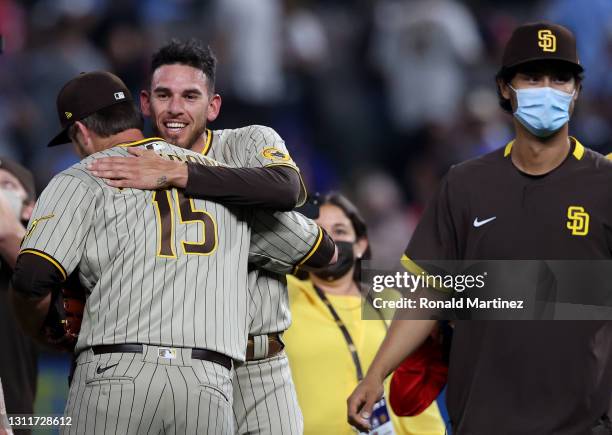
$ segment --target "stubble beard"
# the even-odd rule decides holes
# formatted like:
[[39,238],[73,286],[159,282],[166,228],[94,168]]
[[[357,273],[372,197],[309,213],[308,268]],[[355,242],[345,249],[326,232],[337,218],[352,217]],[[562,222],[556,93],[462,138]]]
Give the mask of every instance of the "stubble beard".
[[196,146],[206,130],[206,124],[204,124],[198,129],[194,131],[191,135],[187,137],[186,143],[182,143],[169,137],[164,137],[162,133],[158,127],[156,123],[153,123],[153,131],[155,135],[161,137],[168,142],[172,144],[180,147],[184,149],[192,150]]

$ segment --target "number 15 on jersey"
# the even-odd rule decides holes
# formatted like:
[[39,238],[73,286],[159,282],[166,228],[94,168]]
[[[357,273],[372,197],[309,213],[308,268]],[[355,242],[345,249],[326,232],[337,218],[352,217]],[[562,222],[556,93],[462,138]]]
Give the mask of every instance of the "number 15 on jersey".
[[192,198],[187,197],[176,189],[169,190],[158,190],[153,193],[153,203],[155,207],[157,222],[157,256],[167,258],[177,258],[175,250],[176,237],[174,225],[175,225],[174,212],[178,213],[179,223],[187,225],[200,223],[202,229],[201,242],[181,241],[183,253],[189,255],[210,255],[217,249],[217,228],[215,220],[208,212],[196,209]]

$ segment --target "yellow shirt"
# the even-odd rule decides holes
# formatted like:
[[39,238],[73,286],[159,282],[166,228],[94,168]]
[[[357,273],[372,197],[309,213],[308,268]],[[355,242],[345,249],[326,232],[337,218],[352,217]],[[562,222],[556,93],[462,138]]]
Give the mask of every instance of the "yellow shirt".
[[[304,435],[355,435],[355,431],[347,422],[346,400],[357,385],[356,369],[344,338],[327,308],[317,295],[310,281],[301,281],[292,276],[288,276],[288,285],[292,319],[292,327],[283,335],[300,406],[304,417]],[[362,302],[360,296],[342,296],[326,294],[331,303],[346,326],[355,344],[365,375],[386,333],[386,329],[382,320],[362,320]],[[435,402],[420,415],[413,417],[396,417],[389,406],[396,433],[414,435],[440,435],[445,433],[445,427],[436,403]],[[378,318],[369,314],[367,318]]]

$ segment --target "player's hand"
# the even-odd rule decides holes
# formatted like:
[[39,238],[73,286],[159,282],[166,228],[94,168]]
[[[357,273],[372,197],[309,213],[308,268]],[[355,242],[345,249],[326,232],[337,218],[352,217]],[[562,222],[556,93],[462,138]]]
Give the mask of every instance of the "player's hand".
[[136,148],[127,148],[128,152],[135,157],[103,157],[96,159],[86,167],[94,175],[103,179],[109,186],[120,188],[131,188],[147,190],[163,189],[169,187],[185,188],[187,179],[187,166],[182,162],[163,159],[153,151]]
[[22,238],[25,234],[25,229],[11,208],[7,199],[0,192],[0,243],[11,237],[15,237]]
[[374,404],[382,397],[384,392],[383,381],[375,378],[374,376],[366,376],[359,384],[347,400],[348,416],[348,423],[361,431],[369,431],[371,428],[369,421]]

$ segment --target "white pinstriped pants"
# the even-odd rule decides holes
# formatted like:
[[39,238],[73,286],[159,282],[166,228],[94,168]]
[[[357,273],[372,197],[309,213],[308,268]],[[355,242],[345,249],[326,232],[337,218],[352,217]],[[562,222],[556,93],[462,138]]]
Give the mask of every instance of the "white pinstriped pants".
[[235,424],[235,433],[242,435],[250,434],[267,435],[303,435],[303,419],[292,379],[288,359],[283,351],[279,355],[266,359],[247,362],[236,367],[233,382],[233,405]]
[[79,354],[64,415],[72,417],[72,425],[63,427],[63,434],[197,434],[233,435],[233,421],[231,408],[232,388],[230,371],[218,364],[191,358],[191,349],[177,348],[176,359],[158,358],[158,347],[144,345],[144,353],[114,353],[95,355],[90,349]]

